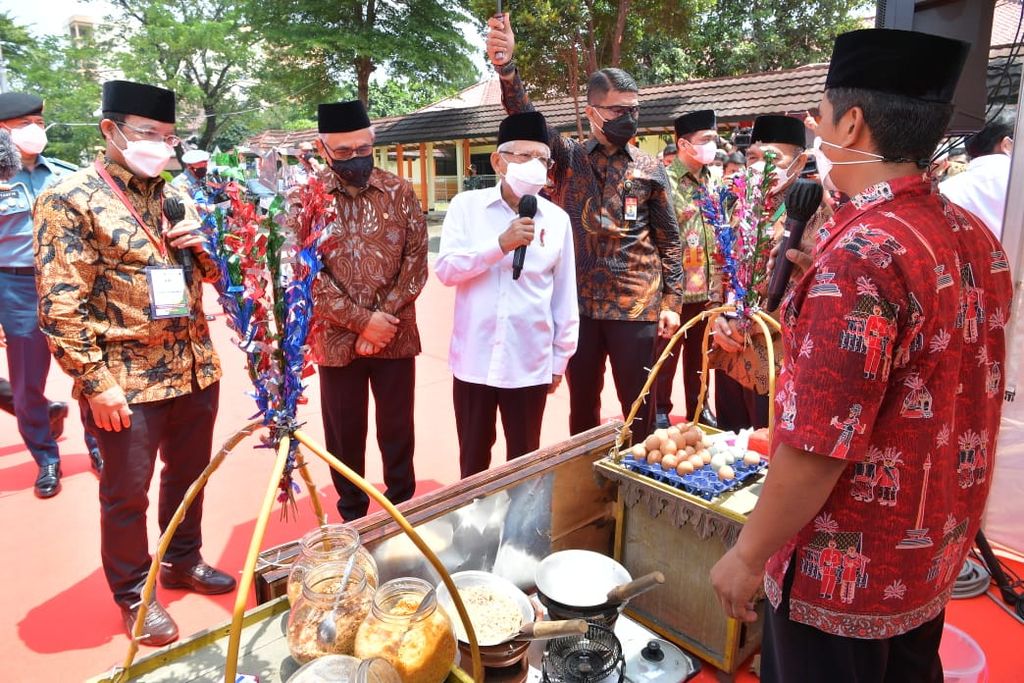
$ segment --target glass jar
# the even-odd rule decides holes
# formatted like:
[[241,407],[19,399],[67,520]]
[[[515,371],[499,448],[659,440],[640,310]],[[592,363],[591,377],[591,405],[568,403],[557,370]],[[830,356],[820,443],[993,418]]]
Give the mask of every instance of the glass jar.
[[293,658],[301,664],[328,654],[353,654],[356,635],[361,624],[371,609],[374,590],[367,582],[366,575],[357,562],[351,564],[351,573],[346,585],[341,585],[350,562],[330,562],[310,569],[305,575],[301,594],[292,605],[287,630],[288,647]]
[[288,679],[287,683],[402,683],[392,666],[385,660],[378,658],[362,660],[346,655],[326,655],[302,666]]
[[447,678],[456,654],[456,642],[451,623],[444,609],[439,609],[433,587],[424,580],[412,578],[403,578],[390,581],[381,586],[374,597],[370,613],[358,630],[355,645],[355,656],[362,659],[377,657],[385,659],[393,666],[404,683],[440,683]]
[[379,582],[377,565],[371,554],[361,545],[359,533],[350,526],[343,524],[332,524],[314,528],[302,537],[300,554],[293,564],[287,581],[287,593],[290,604],[294,605],[302,590],[304,576],[312,568],[325,563],[337,561],[347,561],[354,552],[357,556],[356,565],[362,569],[368,584],[375,590]]

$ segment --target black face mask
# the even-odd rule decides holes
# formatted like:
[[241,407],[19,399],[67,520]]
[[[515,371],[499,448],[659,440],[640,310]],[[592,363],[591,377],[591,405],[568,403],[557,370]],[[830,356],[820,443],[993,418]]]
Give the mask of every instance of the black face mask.
[[374,161],[372,155],[362,157],[355,157],[345,160],[341,160],[331,159],[331,167],[344,184],[359,188],[364,188],[368,185],[370,176],[374,167]]
[[200,180],[204,178],[207,174],[207,168],[203,167],[199,167],[192,170],[192,174],[196,177],[195,178]]
[[630,114],[623,114],[615,118],[604,122],[601,129],[608,142],[619,147],[625,147],[630,140],[635,136],[638,128],[638,117]]

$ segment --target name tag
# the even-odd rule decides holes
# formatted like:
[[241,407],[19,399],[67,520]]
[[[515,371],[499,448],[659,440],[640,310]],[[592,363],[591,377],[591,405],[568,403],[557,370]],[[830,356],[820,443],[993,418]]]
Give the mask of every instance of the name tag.
[[633,221],[637,220],[638,214],[638,198],[635,196],[626,196],[624,206],[624,219],[628,221]]
[[183,267],[150,267],[146,269],[148,283],[152,318],[159,319],[190,316],[190,311],[188,300],[188,294]]

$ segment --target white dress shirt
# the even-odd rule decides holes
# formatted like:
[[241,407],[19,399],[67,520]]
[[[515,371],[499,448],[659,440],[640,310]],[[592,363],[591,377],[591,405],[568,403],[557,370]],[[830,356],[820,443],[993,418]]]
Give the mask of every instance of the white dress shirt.
[[940,183],[939,191],[953,202],[980,218],[998,239],[1001,239],[1011,161],[1007,154],[997,153],[983,156],[973,159],[966,170]]
[[512,280],[513,251],[503,255],[498,238],[519,215],[501,197],[499,186],[460,193],[453,198],[444,221],[435,272],[442,283],[457,288],[449,363],[454,376],[463,381],[499,388],[520,388],[551,383],[553,375],[562,375],[577,346],[579,319],[573,239],[569,217],[561,208],[538,195],[534,240],[528,247],[520,279]]

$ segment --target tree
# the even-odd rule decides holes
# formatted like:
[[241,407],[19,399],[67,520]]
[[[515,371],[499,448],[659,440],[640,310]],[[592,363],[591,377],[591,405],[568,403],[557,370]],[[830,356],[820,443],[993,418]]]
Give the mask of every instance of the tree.
[[112,62],[118,66],[128,78],[156,84],[175,90],[179,100],[179,126],[197,125],[199,131],[198,146],[208,150],[220,130],[237,112],[258,107],[259,103],[248,98],[245,87],[260,67],[257,48],[261,37],[249,27],[243,9],[236,0],[111,0],[117,12],[109,18],[116,30],[108,43]]
[[468,56],[470,49],[458,25],[468,19],[460,1],[428,0],[338,0],[330,3],[319,0],[250,0],[249,11],[254,26],[274,48],[274,61],[268,76],[284,82],[305,84],[309,96],[321,98],[347,82],[355,80],[355,96],[367,104],[370,99],[370,76],[379,69],[386,69],[388,73],[408,80],[438,86],[466,87],[478,76]]
[[11,72],[18,73],[24,70],[26,62],[36,42],[25,27],[17,24],[8,12],[0,12],[0,50],[2,50],[3,59],[8,70],[8,79]]

